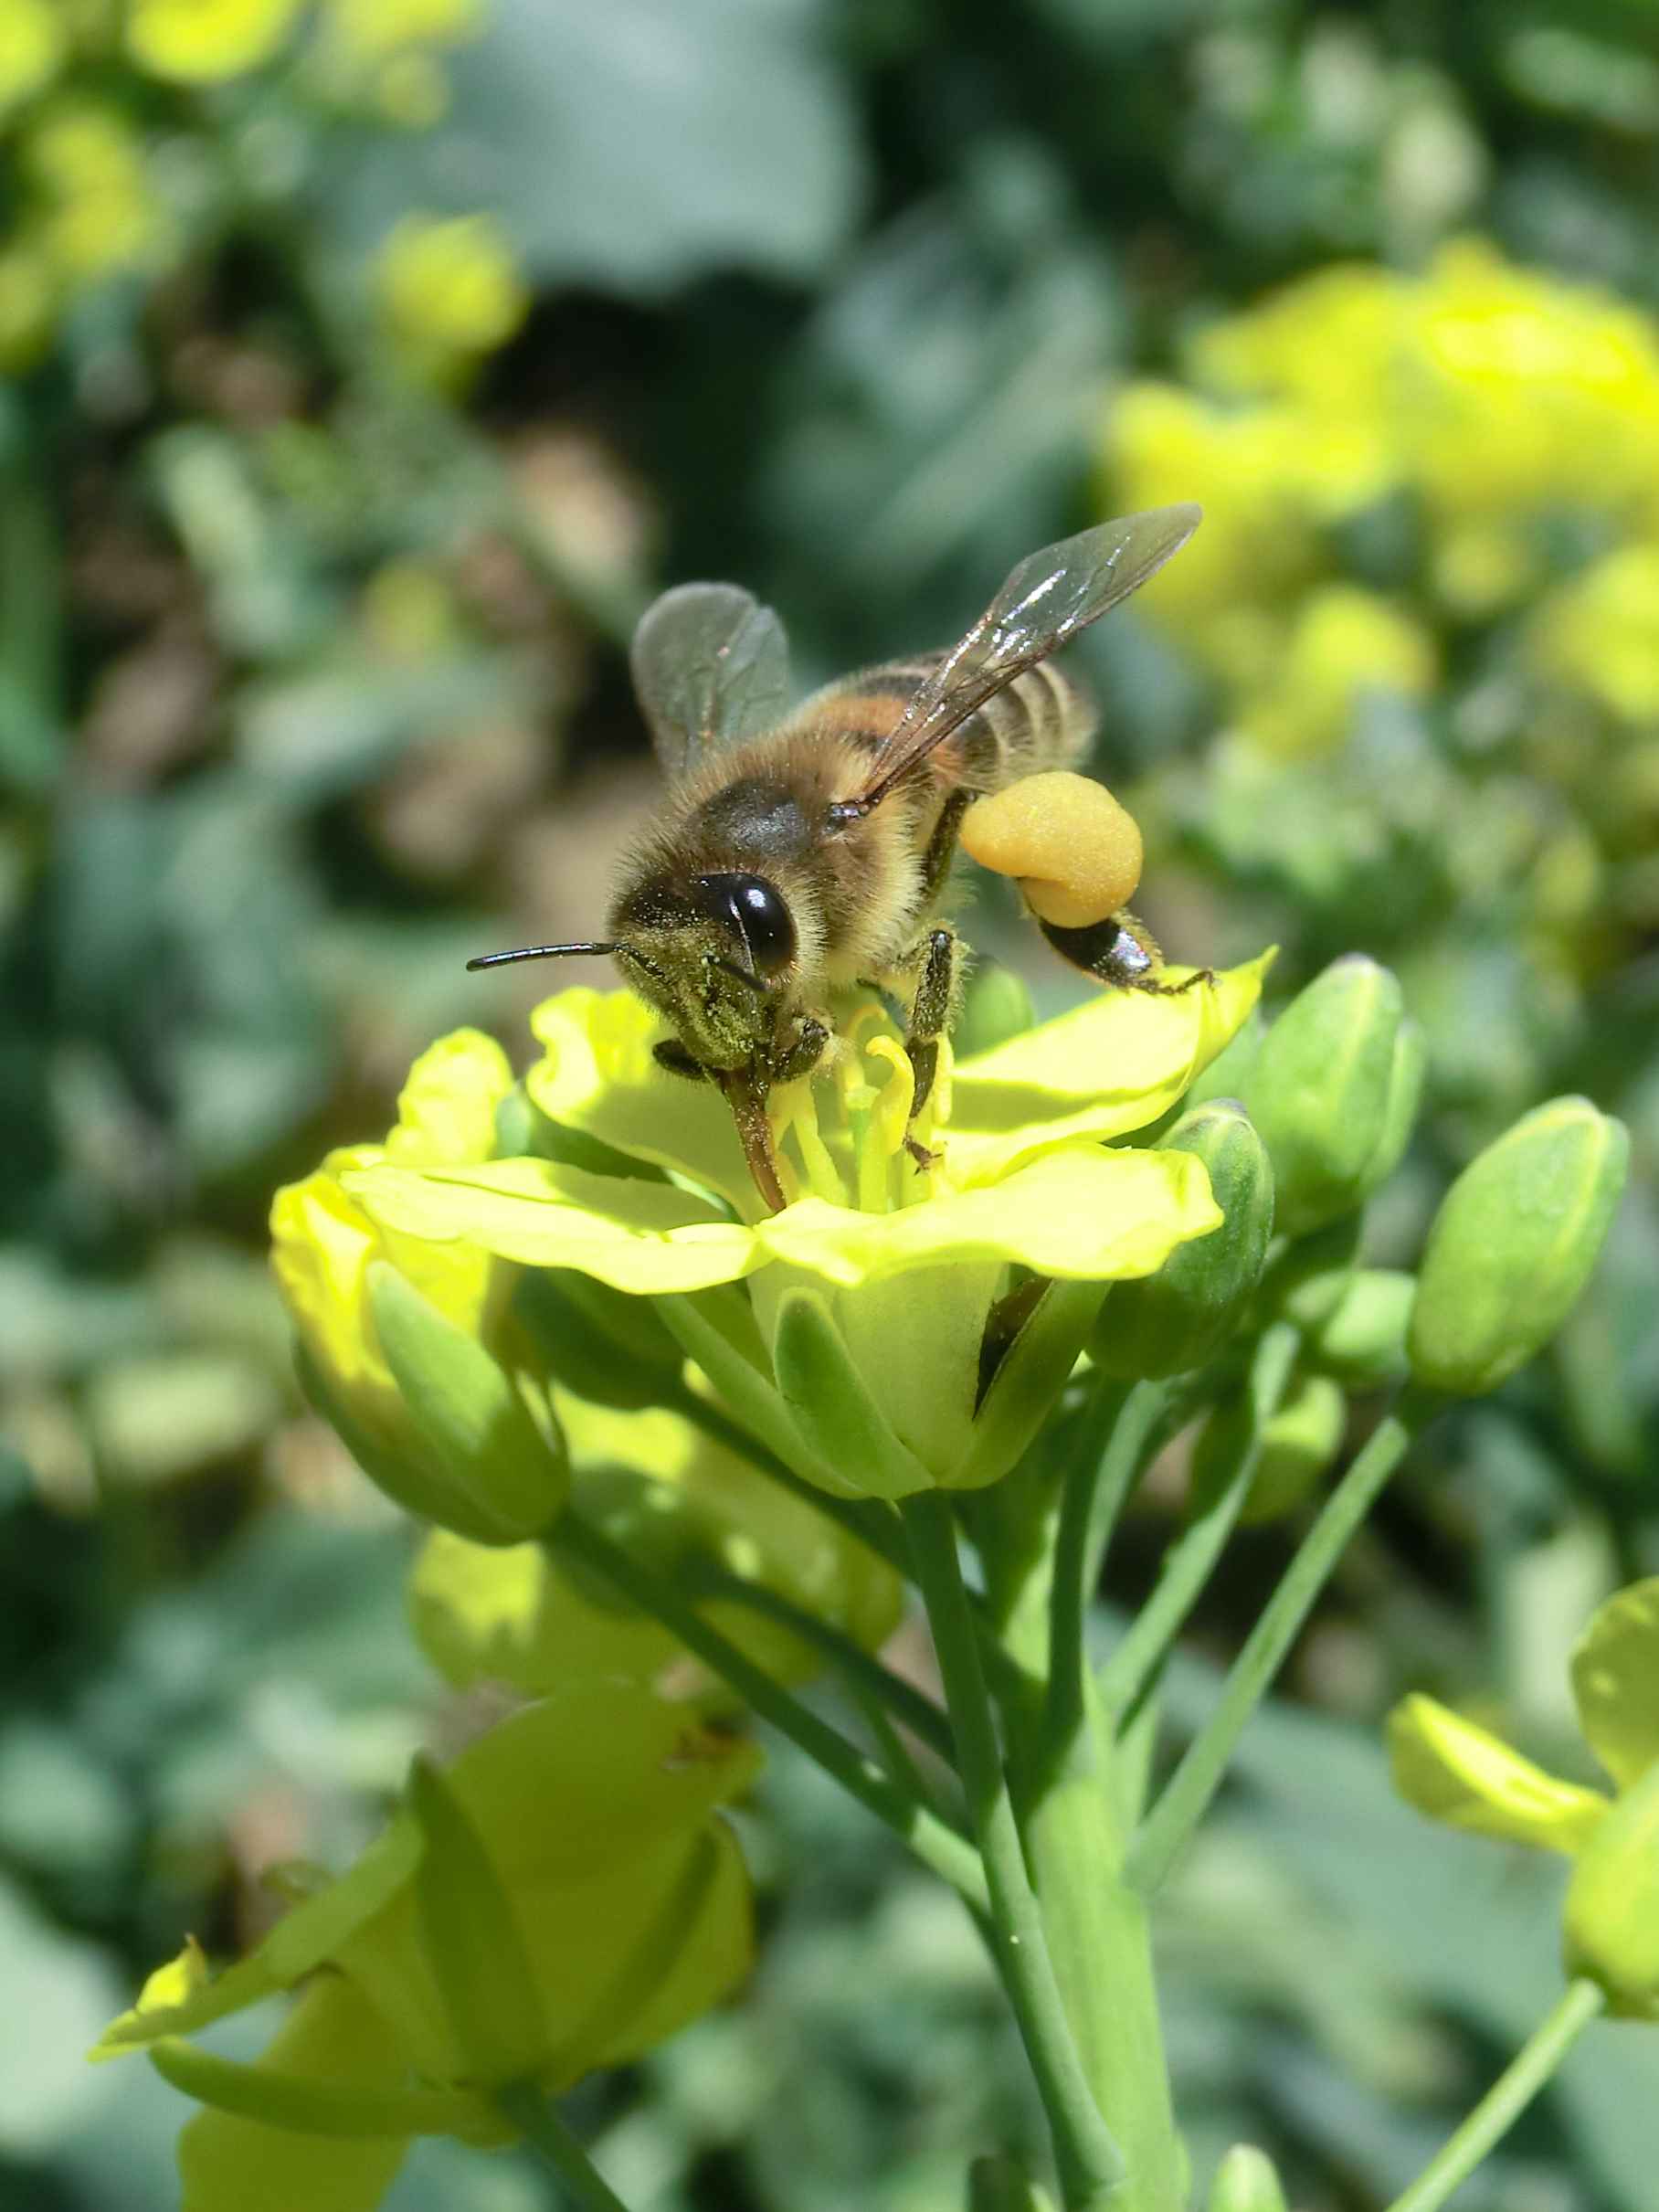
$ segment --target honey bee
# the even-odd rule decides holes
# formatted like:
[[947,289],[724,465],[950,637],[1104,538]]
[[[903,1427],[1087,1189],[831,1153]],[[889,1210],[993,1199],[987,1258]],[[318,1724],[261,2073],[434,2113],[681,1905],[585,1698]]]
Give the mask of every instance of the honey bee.
[[[872,668],[837,682],[790,714],[787,644],[777,615],[734,585],[690,583],[660,596],[639,621],[629,658],[637,695],[670,786],[663,815],[624,858],[604,940],[527,947],[472,959],[470,968],[581,953],[607,954],[674,1032],[654,1048],[666,1070],[718,1084],[728,1101],[756,1188],[774,1211],[786,1203],[766,1105],[772,1088],[808,1074],[830,1047],[834,995],[862,983],[906,1001],[915,1114],[926,1101],[957,995],[964,947],[939,912],[965,813],[973,800],[1080,758],[1093,735],[1094,714],[1083,692],[1046,663],[1060,646],[1140,587],[1178,550],[1199,522],[1199,508],[1185,503],[1108,522],[1035,553],[1014,568],[989,606],[951,651]],[[1037,916],[1044,934],[1066,959],[1109,985],[1161,992],[1190,987],[1159,982],[1157,948],[1122,905],[1071,927]]]

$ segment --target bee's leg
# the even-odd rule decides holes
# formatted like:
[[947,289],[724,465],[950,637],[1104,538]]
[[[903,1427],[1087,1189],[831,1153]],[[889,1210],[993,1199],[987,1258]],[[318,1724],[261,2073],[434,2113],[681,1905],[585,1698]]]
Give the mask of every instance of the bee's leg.
[[770,1068],[771,1081],[777,1084],[787,1084],[809,1074],[822,1057],[831,1034],[830,1025],[814,1015],[800,1016],[796,1034],[789,1043],[773,1056]]
[[692,1080],[704,1080],[710,1072],[697,1061],[679,1038],[667,1038],[658,1042],[652,1048],[654,1060],[666,1071]]
[[1039,919],[1042,934],[1068,962],[1109,986],[1164,996],[1183,995],[1196,986],[1216,981],[1212,969],[1200,968],[1177,985],[1157,979],[1163,957],[1144,924],[1124,908],[1099,922],[1076,928],[1063,928]]
[[[914,1093],[910,1117],[913,1123],[930,1095],[936,1074],[939,1039],[947,1029],[955,1007],[964,947],[955,931],[945,925],[931,929],[903,963],[903,968],[918,975],[905,1043],[914,1075]],[[932,1166],[935,1157],[908,1137],[905,1143],[919,1166]]]
[[956,852],[962,818],[978,793],[967,789],[956,789],[947,798],[931,835],[923,861],[923,912],[928,911],[942,891]]

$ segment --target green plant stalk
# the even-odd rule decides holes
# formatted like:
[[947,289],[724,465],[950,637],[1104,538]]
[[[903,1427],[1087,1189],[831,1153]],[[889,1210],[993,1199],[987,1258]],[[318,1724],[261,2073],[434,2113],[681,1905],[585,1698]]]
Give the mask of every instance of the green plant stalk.
[[700,1614],[693,1602],[664,1577],[646,1567],[573,1510],[566,1509],[546,1540],[554,1551],[599,1574],[632,1603],[667,1625],[686,1646],[738,1692],[758,1716],[787,1736],[903,1839],[928,1865],[979,1910],[988,1902],[984,1870],[974,1847],[933,1809],[919,1804],[835,1729],[790,1694]]
[[1398,1464],[1427,1424],[1447,1402],[1442,1395],[1408,1388],[1334,1489],[1257,1622],[1228,1677],[1215,1710],[1190,1746],[1132,1843],[1125,1868],[1128,1881],[1149,1896],[1159,1887],[1213,1797],[1239,1738],[1275,1676],[1331,1572]]
[[1093,1508],[1087,1525],[1083,1582],[1085,1594],[1092,1594],[1100,1582],[1109,1549],[1122,1514],[1149,1462],[1165,1439],[1173,1402],[1174,1383],[1153,1378],[1136,1382],[1124,1396],[1114,1423],[1094,1496]]
[[1512,2061],[1420,2175],[1389,2207],[1389,2212],[1439,2212],[1467,2177],[1488,2154],[1559,2066],[1582,2029],[1605,2008],[1605,1994],[1595,1982],[1580,1978],[1573,1980]]
[[1126,2177],[1111,2201],[1115,2212],[1161,2212],[1180,2198],[1180,2159],[1153,1971],[1147,1901],[1118,1879],[1124,1847],[1116,1761],[1089,1677],[1085,1640],[1087,1609],[1109,1532],[1154,1446],[1169,1401],[1163,1384],[1146,1381],[1128,1387],[1102,1381],[1065,1472],[1058,1514],[1048,1518],[1052,1553],[1045,1572],[1030,1577],[1049,1586],[1046,1699],[1028,1752],[1010,1762],[1016,1815],[1065,2008],[1097,2103],[1125,2157]]
[[892,1715],[938,1757],[948,1762],[954,1759],[954,1744],[947,1716],[930,1697],[893,1672],[848,1635],[765,1585],[713,1566],[698,1566],[689,1578],[694,1593],[748,1608],[784,1626],[819,1653],[870,1700]]
[[581,2212],[629,2212],[629,2207],[599,2175],[580,2142],[534,2081],[509,2085],[496,2091],[497,2105],[559,2179],[571,2203]]
[[1048,2122],[1066,2212],[1092,2212],[1119,2203],[1126,2171],[1124,2156],[1095,2102],[1077,2049],[1023,1851],[980,1660],[978,1640],[959,1568],[956,1529],[947,1500],[938,1492],[924,1492],[903,1501],[901,1509],[914,1550],[918,1582],[925,1602],[956,1738],[959,1765],[986,1870],[996,1959],[1013,2007]]
[[1187,1529],[1167,1554],[1157,1586],[1096,1680],[1103,1707],[1113,1716],[1133,1712],[1144,1698],[1175,1639],[1220,1560],[1239,1517],[1261,1454],[1263,1430],[1282,1399],[1300,1343],[1299,1332],[1289,1323],[1275,1323],[1265,1331],[1252,1357],[1249,1384],[1252,1417],[1250,1433],[1225,1485],[1207,1512]]

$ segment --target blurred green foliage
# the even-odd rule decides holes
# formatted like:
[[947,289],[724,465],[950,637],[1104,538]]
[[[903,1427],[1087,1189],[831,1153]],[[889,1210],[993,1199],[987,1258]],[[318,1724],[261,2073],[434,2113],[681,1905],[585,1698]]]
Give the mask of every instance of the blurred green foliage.
[[[1430,1040],[1428,1136],[1367,1257],[1386,1267],[1473,1148],[1534,1098],[1577,1087],[1633,1127],[1633,1183],[1601,1276],[1554,1354],[1444,1432],[1357,1551],[1166,1917],[1169,2024],[1199,2175],[1242,2133],[1280,2154],[1299,2206],[1358,2212],[1400,2187],[1551,1987],[1549,1868],[1499,1867],[1390,1801],[1375,1717],[1406,1687],[1491,1704],[1532,1747],[1572,1756],[1561,1654],[1613,1582],[1659,1566],[1659,686],[1651,621],[1659,513],[1659,74],[1650,0],[1305,6],[1295,0],[620,0],[9,1],[0,39],[0,2203],[58,2212],[166,2206],[176,2099],[139,2069],[84,2070],[79,2050],[186,1928],[227,1949],[268,1910],[253,1878],[273,1857],[343,1858],[444,1706],[402,1623],[403,1540],[298,1401],[261,1252],[267,1196],[333,1141],[379,1133],[409,1058],[441,1026],[516,1014],[460,965],[469,951],[593,925],[610,851],[650,799],[620,648],[659,582],[730,573],[783,608],[808,677],[956,635],[1018,555],[1142,493],[1208,501],[1207,546],[1079,650],[1108,704],[1101,769],[1146,802],[1149,916],[1173,951],[1220,962],[1277,937],[1291,984],[1350,947],[1391,959]],[[776,1899],[753,1999],[586,2097],[613,2179],[640,2207],[905,2211],[957,2201],[960,2143],[1019,2132],[999,2009],[965,1927],[812,1778],[779,1761],[751,1841]],[[1466,2196],[1470,2212],[1638,2212],[1652,2202],[1651,2036],[1582,2054]],[[1414,457],[1442,291],[1462,271],[1510,335],[1433,470]],[[529,2168],[449,2150],[414,2160],[395,2205],[519,2212],[547,2201]],[[1203,1635],[1225,1651],[1290,1541],[1272,1527],[1242,1539]],[[1500,513],[1477,488],[1543,411],[1566,435]],[[1117,1596],[1139,1595],[1178,1501],[1178,1469],[1129,1530]],[[1309,280],[1358,261],[1370,352]],[[989,893],[969,935],[1014,961],[1030,946]]]

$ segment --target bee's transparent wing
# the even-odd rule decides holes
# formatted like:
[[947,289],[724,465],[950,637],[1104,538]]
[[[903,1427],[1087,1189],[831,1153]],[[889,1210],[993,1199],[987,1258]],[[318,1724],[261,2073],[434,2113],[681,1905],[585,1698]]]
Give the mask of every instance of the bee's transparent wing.
[[788,706],[789,673],[787,637],[777,615],[736,586],[695,582],[669,590],[651,604],[636,629],[630,650],[630,665],[636,693],[662,767],[671,778],[683,775],[705,748],[761,733],[783,721]]
[[902,778],[988,700],[1140,587],[1178,551],[1197,526],[1202,510],[1189,503],[1113,520],[1035,553],[1014,568],[991,605],[914,694],[878,754],[869,780],[835,810],[846,820],[866,816]]

